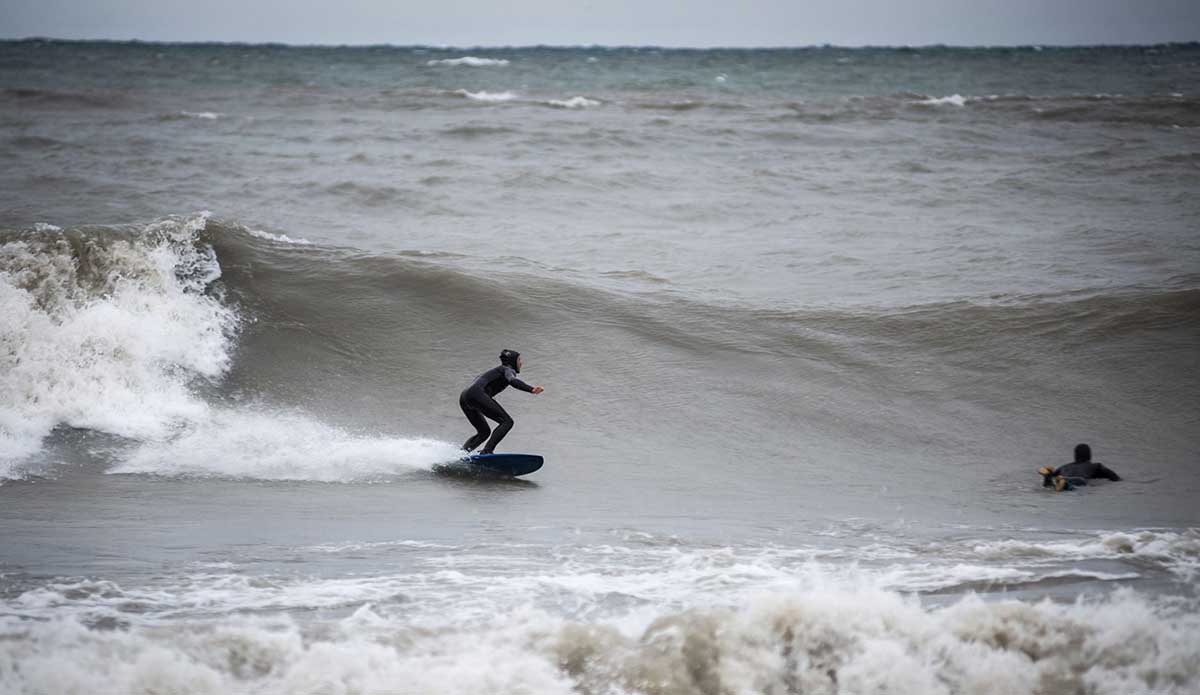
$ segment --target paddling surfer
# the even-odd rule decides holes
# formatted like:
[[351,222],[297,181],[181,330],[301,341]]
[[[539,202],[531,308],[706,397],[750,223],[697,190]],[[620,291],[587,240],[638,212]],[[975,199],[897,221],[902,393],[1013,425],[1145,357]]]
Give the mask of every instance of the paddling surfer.
[[1119,475],[1101,463],[1091,461],[1092,453],[1089,444],[1080,444],[1075,447],[1074,454],[1074,462],[1053,469],[1048,466],[1042,468],[1038,471],[1043,477],[1043,487],[1054,487],[1058,491],[1068,490],[1078,486],[1087,485],[1090,479],[1104,478],[1113,481],[1121,480]]

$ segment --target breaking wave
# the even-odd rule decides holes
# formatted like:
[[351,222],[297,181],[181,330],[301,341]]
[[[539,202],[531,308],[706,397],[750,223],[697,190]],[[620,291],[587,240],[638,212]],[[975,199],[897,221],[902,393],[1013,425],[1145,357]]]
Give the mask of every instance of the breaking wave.
[[304,249],[309,242],[232,225],[213,224],[204,213],[187,217],[174,217],[143,226],[65,229],[46,224],[0,236],[0,480],[25,477],[36,469],[29,462],[56,428],[69,427],[113,435],[128,442],[111,472],[342,482],[372,480],[428,467],[458,457],[454,446],[424,438],[402,438],[346,431],[296,411],[223,405],[212,398],[234,364],[240,330],[258,318],[247,315],[227,293],[213,237],[234,236],[245,249],[255,240],[270,242],[259,246]]
[[[893,592],[815,585],[788,591],[761,593],[730,606],[639,609],[588,620],[572,620],[526,606],[469,621],[452,612],[438,617],[417,611],[387,578],[277,582],[220,576],[196,583],[192,599],[169,591],[129,592],[110,582],[81,581],[32,590],[7,603],[0,631],[0,689],[15,693],[88,691],[99,679],[115,692],[250,692],[529,693],[538,695],[627,694],[908,692],[932,695],[1085,692],[1108,695],[1193,693],[1200,682],[1200,618],[1157,605],[1130,591],[1068,604],[983,601],[971,596],[937,610]],[[153,612],[180,599],[197,604],[260,605],[268,612],[206,620],[144,618],[134,609]],[[120,617],[71,613],[72,604],[128,606]],[[298,601],[303,610],[339,611],[343,617],[312,622],[285,612]],[[56,612],[51,620],[24,620],[12,615],[40,611],[42,606]],[[453,583],[453,574],[428,578]]]
[[209,407],[188,388],[193,379],[217,380],[230,368],[232,344],[239,324],[238,313],[210,290],[222,272],[213,249],[197,239],[207,223],[207,214],[184,218],[172,218],[139,228],[64,231],[48,226],[0,235],[0,461],[0,478],[9,476],[18,461],[39,450],[41,441],[58,425],[98,430],[130,438],[159,438],[168,435],[178,423],[204,417]]
[[[1093,296],[1008,298],[993,304],[963,302],[858,310],[780,310],[712,305],[680,297],[666,286],[633,296],[547,276],[470,271],[470,259],[354,253],[195,215],[137,227],[58,229],[48,225],[0,235],[0,290],[4,370],[0,374],[0,477],[17,478],[27,475],[26,458],[42,449],[44,439],[58,426],[91,429],[139,442],[123,471],[154,472],[159,460],[162,474],[336,480],[371,478],[426,465],[445,451],[418,438],[379,434],[394,427],[386,401],[412,387],[410,372],[446,380],[436,387],[450,393],[469,375],[446,374],[447,365],[478,358],[429,354],[429,344],[476,345],[479,331],[506,331],[505,317],[518,317],[534,330],[557,333],[561,350],[578,355],[593,354],[597,340],[633,340],[629,349],[664,355],[700,380],[735,354],[773,372],[793,359],[811,386],[832,374],[838,385],[827,393],[853,411],[908,364],[918,371],[936,359],[930,391],[1005,402],[1014,387],[1009,382],[944,381],[945,369],[977,372],[982,351],[991,370],[1021,365],[1043,345],[1135,348],[1151,340],[1160,360],[1150,367],[1171,374],[1200,328],[1200,292],[1182,277],[1178,289],[1113,291]],[[332,461],[327,469],[305,469],[301,450],[317,441],[287,440],[287,418],[311,417],[287,408],[314,403],[362,419],[349,429],[323,428],[322,417],[305,426],[329,446],[320,454]],[[237,391],[286,406],[273,425],[271,408],[252,410],[223,400]],[[370,201],[404,193],[345,185],[334,189]],[[661,370],[623,364],[629,379],[662,379]],[[444,421],[429,418],[406,426],[407,432],[438,431]],[[646,402],[671,407],[669,387]],[[802,422],[833,406],[789,414]],[[210,451],[209,461],[187,454],[186,447]],[[242,451],[259,451],[261,465],[251,465]],[[1069,364],[1067,368],[1084,375],[1090,364]],[[379,401],[373,410],[359,405],[365,397]],[[1108,389],[1103,370],[1091,382]]]
[[[258,549],[236,562],[192,562],[186,574],[165,575],[142,587],[98,579],[8,576],[9,591],[0,598],[0,691],[17,693],[86,691],[98,677],[117,692],[331,692],[601,694],[647,694],[900,692],[992,695],[1003,693],[1191,694],[1200,683],[1200,617],[1193,597],[1145,595],[1127,588],[1061,601],[1023,601],[966,594],[932,606],[896,583],[897,571],[917,578],[930,568],[901,557],[892,570],[857,567],[872,556],[841,544],[811,548],[690,547],[636,532],[611,545],[559,546],[497,542],[449,544],[401,539]],[[259,564],[277,552],[282,557],[369,556],[397,569],[378,574],[325,577],[290,573],[244,574],[242,562]],[[1092,555],[1126,547],[1119,533],[1088,540],[964,543],[955,551],[1008,564],[1012,554]],[[1184,547],[1195,534],[1149,531],[1134,535],[1141,546]],[[1047,574],[1049,581],[1105,580],[1101,572]],[[944,582],[962,573],[954,565],[943,565]]]

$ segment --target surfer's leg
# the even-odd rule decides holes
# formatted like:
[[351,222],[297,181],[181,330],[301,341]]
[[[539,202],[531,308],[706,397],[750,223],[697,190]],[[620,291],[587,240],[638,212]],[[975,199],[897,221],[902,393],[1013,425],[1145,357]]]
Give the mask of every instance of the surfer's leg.
[[476,434],[469,438],[463,445],[463,449],[469,452],[475,449],[481,443],[486,440],[491,432],[490,428],[479,409],[475,408],[465,400],[460,399],[460,406],[469,421],[476,429]]
[[488,398],[486,402],[477,403],[485,416],[497,422],[497,426],[492,432],[490,438],[483,448],[480,453],[487,454],[493,453],[496,446],[510,430],[514,423],[512,419],[508,414],[494,399]]

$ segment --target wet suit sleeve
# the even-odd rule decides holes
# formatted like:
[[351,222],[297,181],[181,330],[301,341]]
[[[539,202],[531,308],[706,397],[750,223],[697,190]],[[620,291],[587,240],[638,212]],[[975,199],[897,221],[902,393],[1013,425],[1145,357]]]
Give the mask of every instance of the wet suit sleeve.
[[1093,477],[1098,478],[1105,478],[1111,481],[1120,481],[1121,479],[1119,475],[1102,464],[1098,464],[1097,470],[1093,473]]
[[510,367],[505,366],[504,375],[509,385],[520,390],[531,393],[533,391],[533,387],[524,382],[516,376],[515,371]]

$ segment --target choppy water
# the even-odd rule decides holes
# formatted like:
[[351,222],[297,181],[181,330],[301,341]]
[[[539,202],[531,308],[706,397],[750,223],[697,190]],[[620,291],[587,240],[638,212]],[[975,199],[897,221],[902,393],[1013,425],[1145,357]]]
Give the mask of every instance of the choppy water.
[[[1200,48],[790,50],[300,48],[0,42],[0,388],[0,690],[18,692],[193,692],[313,693],[1192,692],[1200,685],[1200,619],[1196,606],[1200,308]],[[543,396],[502,395],[518,424],[501,448],[542,452],[548,464],[527,481],[468,480],[434,473],[469,433],[455,396],[504,346],[520,349]],[[1041,489],[1036,467],[1066,461],[1081,440],[1127,479],[1059,496]]]

